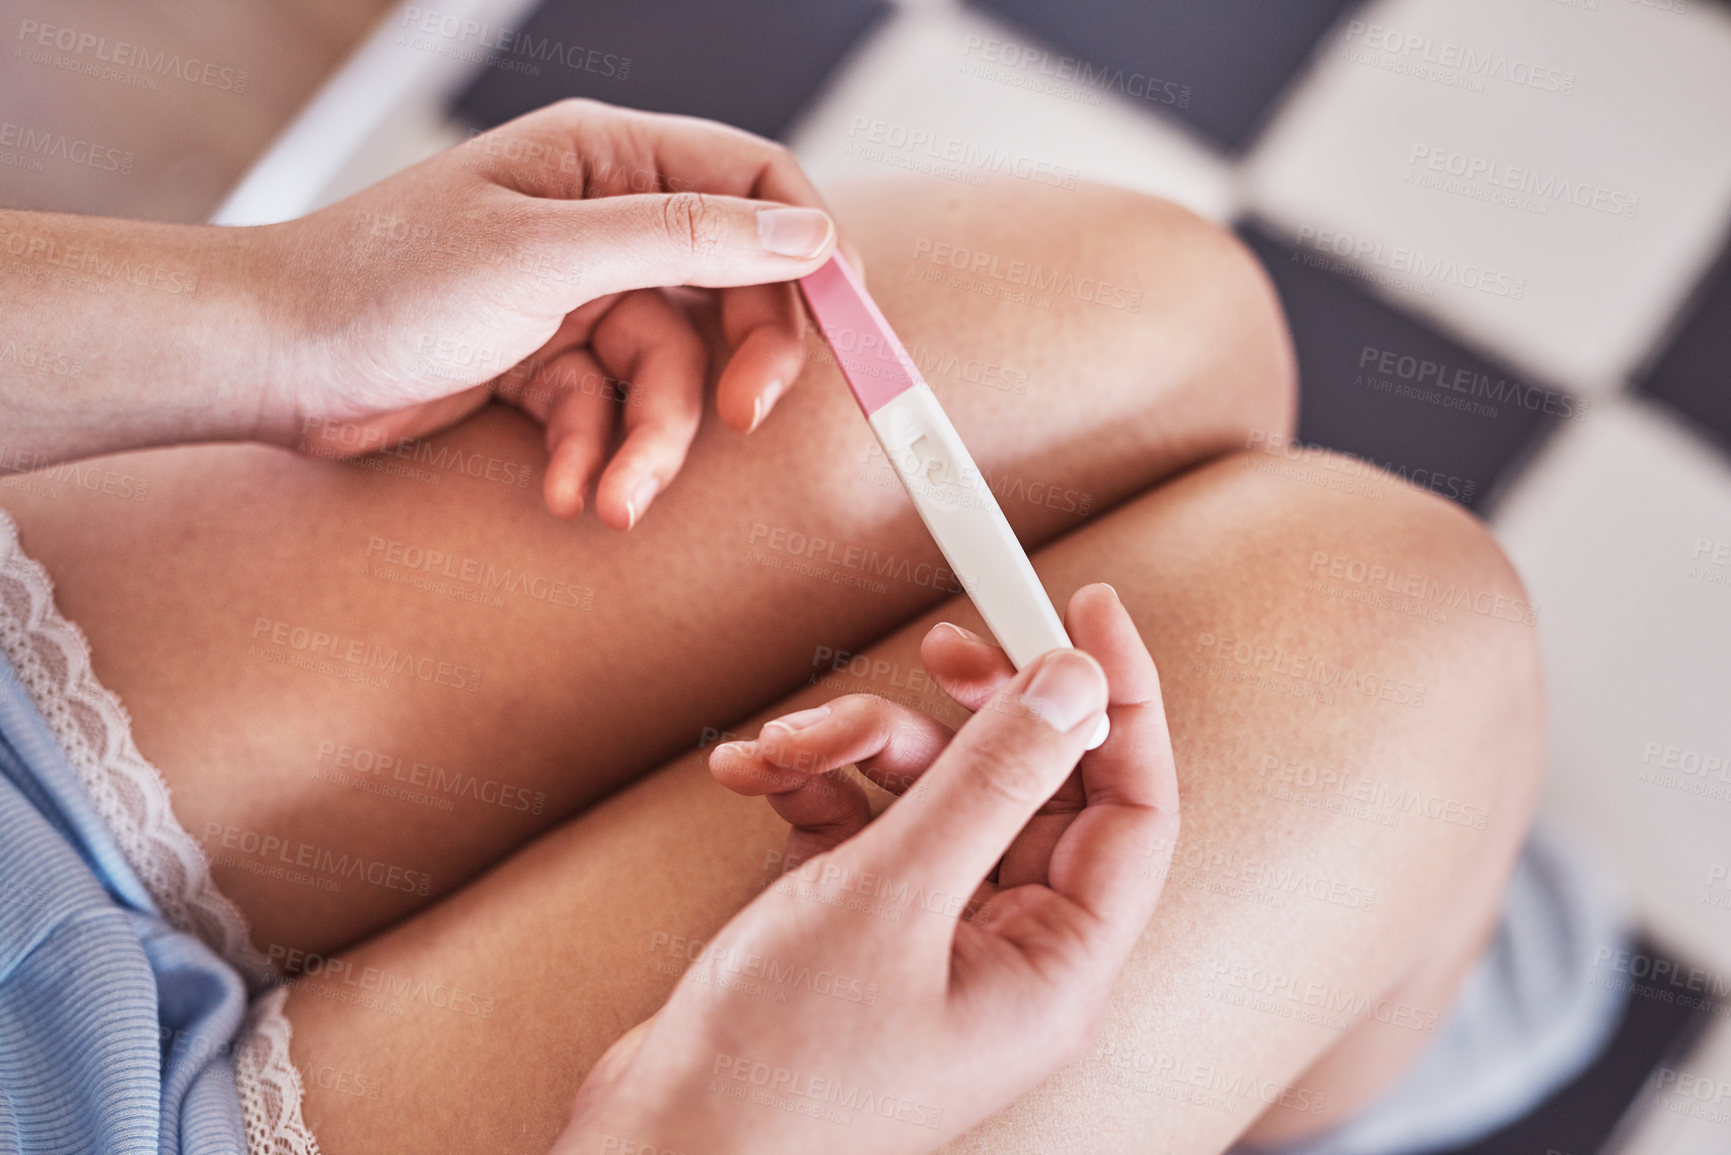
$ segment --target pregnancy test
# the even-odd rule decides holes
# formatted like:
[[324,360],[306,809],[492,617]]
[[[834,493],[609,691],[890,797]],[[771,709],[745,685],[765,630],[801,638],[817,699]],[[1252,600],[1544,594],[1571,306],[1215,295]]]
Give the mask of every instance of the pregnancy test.
[[[798,281],[806,302],[868,422],[932,536],[991,631],[1018,671],[1052,649],[1074,648],[1060,618],[984,478],[937,399],[854,270],[838,250],[820,269]],[[1096,749],[1108,736],[1109,726],[1104,716],[1086,748]]]

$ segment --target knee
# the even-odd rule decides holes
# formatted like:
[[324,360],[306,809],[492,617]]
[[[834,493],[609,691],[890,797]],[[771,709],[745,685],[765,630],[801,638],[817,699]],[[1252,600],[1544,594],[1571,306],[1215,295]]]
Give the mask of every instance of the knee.
[[1176,537],[1208,576],[1200,583],[1238,596],[1212,599],[1216,648],[1227,631],[1242,632],[1277,653],[1267,664],[1359,719],[1368,737],[1394,738],[1430,753],[1410,763],[1450,800],[1490,810],[1490,827],[1506,827],[1511,844],[1528,823],[1544,761],[1544,699],[1534,606],[1514,568],[1484,524],[1459,506],[1347,456],[1307,449],[1296,455],[1240,452],[1178,483],[1191,489],[1196,500],[1176,504],[1183,520]]
[[1165,199],[1093,185],[1075,193],[1069,227],[1096,240],[1105,275],[1135,289],[1138,308],[1119,324],[1095,311],[1104,339],[1122,340],[1124,361],[1154,375],[1171,373],[1172,397],[1189,408],[1217,415],[1215,426],[1229,435],[1220,452],[1244,447],[1253,435],[1290,436],[1295,426],[1298,397],[1296,361],[1286,320],[1274,287],[1261,263],[1232,231]]
[[1544,706],[1534,608],[1511,565],[1483,524],[1459,507],[1350,458],[1314,450],[1292,456],[1239,452],[1194,471],[1155,493],[1110,569],[1146,601],[1136,612],[1167,683],[1176,739],[1193,719],[1218,717],[1223,710],[1247,720],[1234,755],[1257,790],[1256,765],[1331,758],[1331,770],[1370,780],[1375,791],[1406,789],[1446,810],[1421,828],[1440,835],[1455,820],[1477,828],[1462,848],[1497,846],[1493,860],[1511,857],[1530,818],[1544,762]]
[[[1287,328],[1276,294],[1260,263],[1231,232],[1167,200],[1105,186],[950,189],[935,197],[927,186],[898,182],[887,186],[850,188],[835,196],[843,226],[872,258],[868,277],[911,315],[938,315],[976,330],[999,348],[1018,350],[1017,375],[1079,394],[1056,400],[1111,414],[1114,426],[1142,419],[1146,441],[1179,435],[1197,444],[1181,447],[1190,461],[1246,445],[1246,432],[1289,433],[1296,413],[1296,370]],[[1182,407],[1184,421],[1174,422],[1174,406]]]

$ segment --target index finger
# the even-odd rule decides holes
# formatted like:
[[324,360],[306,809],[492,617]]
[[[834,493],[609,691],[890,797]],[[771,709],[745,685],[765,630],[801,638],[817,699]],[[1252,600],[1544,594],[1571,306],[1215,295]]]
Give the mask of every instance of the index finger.
[[871,869],[887,873],[915,871],[948,894],[971,894],[1030,819],[1070,775],[1106,703],[1106,681],[1096,660],[1077,650],[1058,650],[1041,656],[1021,672],[988,705],[969,719],[924,775],[927,805],[910,806],[899,800],[850,844]]
[[1082,760],[1081,773],[1086,802],[1053,846],[1047,882],[1053,889],[1098,916],[1126,951],[1140,934],[1158,901],[1179,827],[1180,798],[1172,748],[1156,667],[1126,609],[1110,586],[1094,585],[1080,589],[1070,602],[1067,624],[1075,642],[1098,660],[1109,678],[1111,733],[1105,743]]
[[772,200],[809,207],[828,208],[787,148],[741,129],[699,118],[621,108],[575,97],[538,109],[475,139],[477,145],[492,136],[520,147],[496,150],[505,160],[539,160],[538,170],[492,165],[495,171],[512,179],[531,195],[583,198],[639,193],[688,191]]

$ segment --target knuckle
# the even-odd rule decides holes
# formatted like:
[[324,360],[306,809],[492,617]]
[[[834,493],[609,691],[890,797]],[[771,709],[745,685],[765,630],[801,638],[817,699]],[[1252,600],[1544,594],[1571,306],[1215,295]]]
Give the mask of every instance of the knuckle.
[[557,101],[553,108],[564,115],[573,116],[583,116],[592,115],[609,107],[591,98],[569,96]]
[[718,247],[723,237],[723,223],[720,213],[704,194],[690,191],[682,191],[668,195],[662,203],[662,226],[670,243],[695,255],[703,255]]
[[1069,1067],[1084,1060],[1095,1050],[1101,1030],[1099,1016],[1069,1016],[1056,1030],[1055,1048],[1059,1055],[1061,1067]]
[[887,746],[891,740],[900,717],[900,706],[877,694],[860,692],[849,694],[838,700],[838,706],[844,711],[847,722],[861,738],[869,739],[873,745],[880,747]]
[[850,717],[863,721],[874,718],[880,714],[887,701],[878,695],[864,692],[854,692],[840,696],[833,701],[832,708],[839,712],[847,712]]
[[986,736],[973,744],[966,754],[966,773],[975,788],[1020,805],[1031,805],[1043,799],[1043,777],[1037,768],[1038,751],[1032,748],[1033,744],[1010,734],[998,732]]

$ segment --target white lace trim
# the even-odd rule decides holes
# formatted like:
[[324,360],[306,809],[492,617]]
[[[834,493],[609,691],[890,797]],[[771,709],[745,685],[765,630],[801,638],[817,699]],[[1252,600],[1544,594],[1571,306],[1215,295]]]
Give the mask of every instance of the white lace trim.
[[320,1155],[317,1141],[305,1124],[302,1114],[303,1083],[290,1058],[291,1025],[282,1010],[288,989],[279,987],[253,1001],[235,1053],[236,1079],[249,1155]]
[[169,788],[158,770],[139,753],[132,736],[130,718],[117,697],[98,682],[92,668],[89,644],[79,628],[56,611],[51,580],[45,569],[22,552],[12,518],[0,510],[0,644],[25,690],[30,694],[124,856],[170,925],[199,937],[237,968],[256,993],[276,977],[265,957],[250,943],[242,912],[215,888],[204,853],[172,814]]
[[236,1046],[236,1086],[245,1120],[249,1155],[318,1155],[318,1145],[302,1119],[302,1083],[289,1058],[290,1024],[282,1012],[286,989],[269,989],[278,977],[263,954],[252,945],[243,913],[215,886],[202,850],[173,815],[168,784],[135,746],[129,716],[118,698],[96,680],[86,637],[54,607],[52,580],[44,568],[22,552],[12,517],[0,509],[0,648],[61,746],[115,842],[166,920],[176,928],[200,938],[240,972],[255,996]]

